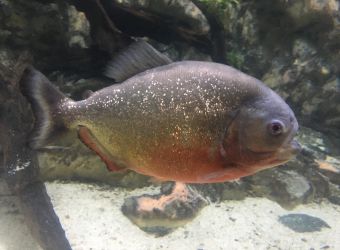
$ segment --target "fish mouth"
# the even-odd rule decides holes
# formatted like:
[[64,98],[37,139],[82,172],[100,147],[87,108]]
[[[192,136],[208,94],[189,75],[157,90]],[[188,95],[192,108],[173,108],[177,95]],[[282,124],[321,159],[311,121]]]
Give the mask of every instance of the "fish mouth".
[[275,166],[283,164],[289,161],[301,152],[302,148],[298,141],[296,140],[291,140],[290,142],[283,146],[278,150],[274,153],[274,157],[269,163],[265,168],[269,168]]
[[294,139],[279,149],[277,154],[278,156],[278,160],[287,161],[289,160],[301,152],[302,148],[300,144],[297,140]]

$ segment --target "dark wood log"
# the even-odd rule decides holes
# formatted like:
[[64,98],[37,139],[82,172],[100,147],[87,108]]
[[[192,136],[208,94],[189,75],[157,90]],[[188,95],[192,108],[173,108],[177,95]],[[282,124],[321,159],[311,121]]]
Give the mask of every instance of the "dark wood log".
[[29,105],[25,98],[20,91],[20,80],[26,67],[30,61],[30,56],[24,53],[18,60],[16,64],[6,67],[0,63],[0,154],[2,173],[11,192],[17,195],[19,199],[22,212],[31,231],[33,236],[39,243],[43,249],[54,250],[67,250],[71,248],[64,231],[54,210],[50,198],[47,193],[44,183],[39,178],[39,166],[36,152],[28,147],[27,140],[30,131],[34,122],[34,118]]
[[209,23],[210,27],[210,37],[211,41],[210,52],[209,52],[213,60],[213,61],[221,63],[227,64],[226,55],[227,53],[225,37],[225,31],[223,25],[215,13],[214,13],[208,8],[204,2],[197,0],[193,0],[192,2],[200,9],[207,19]]

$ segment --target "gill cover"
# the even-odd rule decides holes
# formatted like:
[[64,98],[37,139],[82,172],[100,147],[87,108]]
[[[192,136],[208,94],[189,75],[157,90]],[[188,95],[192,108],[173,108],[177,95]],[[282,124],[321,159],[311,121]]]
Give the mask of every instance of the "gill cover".
[[253,152],[264,153],[273,152],[277,150],[290,140],[296,132],[297,128],[297,122],[293,113],[287,104],[279,99],[272,98],[270,99],[260,99],[250,104],[244,105],[241,109],[236,120],[238,127],[239,146]]

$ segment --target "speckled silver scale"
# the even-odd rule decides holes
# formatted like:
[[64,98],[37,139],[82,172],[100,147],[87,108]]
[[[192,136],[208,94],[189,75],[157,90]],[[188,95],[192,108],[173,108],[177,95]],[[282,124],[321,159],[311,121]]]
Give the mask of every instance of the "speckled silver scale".
[[[70,128],[78,129],[79,136],[88,146],[100,155],[107,164],[109,169],[114,171],[123,167],[164,180],[200,183],[226,181],[252,174],[262,169],[278,165],[288,160],[299,151],[299,145],[292,140],[298,128],[294,114],[287,104],[275,93],[258,80],[226,65],[209,62],[187,61],[173,63],[149,45],[143,42],[132,46],[109,65],[107,75],[121,82],[96,92],[85,100],[77,102],[70,100],[52,86],[44,76],[35,70],[31,71],[25,81],[31,97],[34,110],[38,117],[32,144],[35,148],[41,147],[51,135],[61,129]],[[269,130],[273,124],[279,124],[280,128],[279,136]]]
[[77,102],[66,102],[61,109],[65,114],[65,123],[75,127],[81,125],[87,127],[109,152],[120,161],[126,164],[141,165],[150,158],[149,152],[162,151],[164,143],[170,142],[174,145],[190,148],[204,147],[208,143],[220,145],[227,127],[233,117],[234,113],[244,101],[248,101],[253,98],[258,98],[263,94],[268,94],[268,89],[257,80],[225,65],[207,62],[185,61],[158,67],[139,74],[119,84],[100,90],[85,100]]

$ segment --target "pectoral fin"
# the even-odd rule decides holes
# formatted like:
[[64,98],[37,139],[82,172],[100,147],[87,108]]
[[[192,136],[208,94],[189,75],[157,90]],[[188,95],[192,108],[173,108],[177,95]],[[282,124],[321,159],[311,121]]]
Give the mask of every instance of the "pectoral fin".
[[108,170],[113,172],[118,171],[125,170],[125,168],[117,165],[114,160],[113,158],[106,150],[94,136],[89,129],[83,126],[80,126],[78,130],[78,135],[80,139],[85,145],[96,153],[106,165]]

